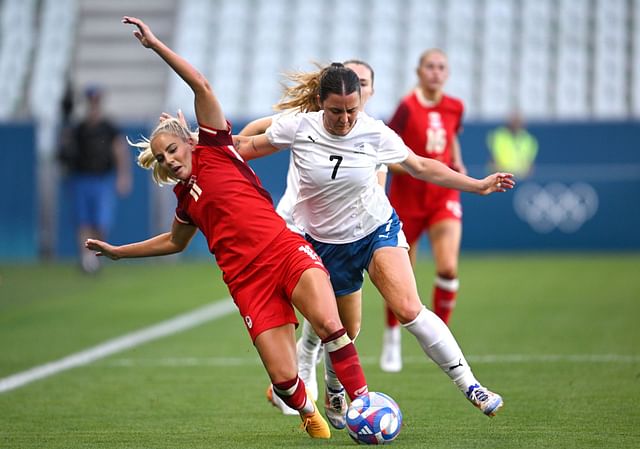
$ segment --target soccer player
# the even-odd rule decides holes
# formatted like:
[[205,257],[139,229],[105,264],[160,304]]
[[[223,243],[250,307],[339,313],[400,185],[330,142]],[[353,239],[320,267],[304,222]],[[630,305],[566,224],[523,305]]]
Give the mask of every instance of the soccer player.
[[[290,114],[320,110],[317,98],[321,71],[289,73],[288,78],[292,83],[286,89],[282,100],[273,107],[282,114]],[[308,322],[304,319],[301,335],[297,344],[299,375],[303,379],[313,398],[317,400],[318,392],[316,373],[316,364],[320,353],[321,341]],[[304,233],[293,221],[293,209],[297,201],[299,190],[299,174],[291,154],[288,171],[286,189],[276,209],[293,231]],[[342,388],[333,371],[327,370],[328,364],[325,365],[325,385],[330,384],[334,386],[333,390],[326,389],[324,398],[326,415],[335,427],[343,427],[343,409],[346,405]],[[362,290],[360,289],[338,300],[338,308],[341,317],[346,315],[348,321],[354,324],[352,328],[346,329],[350,338],[355,339],[360,326]],[[374,72],[370,65],[360,60],[347,60],[344,65],[356,73],[360,82],[361,96],[360,109],[364,110],[365,105],[374,92]],[[239,134],[243,136],[263,134],[277,116],[257,119],[248,124]],[[273,395],[270,386],[267,391],[267,398],[285,414],[298,414],[279,399],[278,395]],[[381,163],[377,170],[378,183],[384,188],[386,182],[387,166]]]
[[[436,272],[432,296],[432,309],[447,325],[455,305],[458,288],[458,262],[462,230],[462,210],[459,190],[416,179],[399,164],[390,167],[393,174],[390,184],[389,198],[403,225],[403,230],[410,245],[409,256],[413,267],[417,258],[420,237],[425,231],[430,241]],[[444,94],[443,89],[449,74],[447,56],[439,49],[429,49],[421,55],[417,69],[418,85],[410,94],[403,98],[389,123],[389,127],[398,133],[415,154],[440,161],[460,173],[466,174],[457,136],[462,127],[463,103],[459,100]],[[398,321],[391,311],[387,309],[387,327],[385,331],[385,343],[381,360],[398,360],[400,349],[393,346],[399,339]]]
[[112,259],[157,256],[176,253],[185,249],[198,229],[205,235],[211,253],[215,255],[226,283],[274,387],[274,392],[290,407],[299,411],[305,429],[312,438],[330,438],[330,428],[306,392],[304,382],[298,377],[294,327],[297,323],[293,305],[307,318],[323,341],[339,377],[351,399],[366,393],[368,389],[357,353],[340,320],[326,269],[317,254],[301,236],[290,231],[281,217],[274,211],[271,199],[254,173],[234,149],[230,132],[231,128],[209,83],[194,67],[156,38],[147,25],[137,18],[124,16],[123,23],[135,25],[134,35],[144,47],[152,49],[189,85],[195,96],[195,111],[199,126],[198,134],[194,135],[176,118],[162,120],[147,139],[134,145],[141,149],[138,159],[140,165],[153,171],[153,178],[160,183],[174,183],[177,202],[175,218],[170,231],[144,241],[118,246],[92,239],[86,240],[86,247]]
[[265,134],[251,137],[236,137],[235,144],[241,155],[248,159],[266,156],[284,148],[290,148],[299,172],[300,190],[293,214],[294,222],[302,228],[329,270],[331,283],[338,300],[361,289],[365,271],[399,320],[416,338],[426,354],[436,362],[473,404],[479,408],[490,417],[502,406],[502,398],[481,385],[474,376],[451,332],[441,319],[424,307],[419,297],[400,222],[376,178],[376,167],[382,164],[401,163],[414,177],[448,187],[485,195],[510,189],[516,184],[509,173],[495,173],[480,180],[458,173],[436,160],[417,156],[407,147],[399,136],[380,121],[371,118],[361,111],[360,81],[356,73],[336,62],[321,73],[317,100],[322,110],[283,116],[276,118]]

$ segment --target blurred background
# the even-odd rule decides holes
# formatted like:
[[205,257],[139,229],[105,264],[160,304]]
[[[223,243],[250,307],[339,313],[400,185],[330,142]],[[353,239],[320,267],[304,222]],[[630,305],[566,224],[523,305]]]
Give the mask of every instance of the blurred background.
[[[640,75],[640,0],[155,0],[0,0],[0,160],[8,174],[7,189],[0,199],[0,262],[62,260],[76,256],[76,241],[67,174],[59,159],[62,129],[86,113],[86,88],[100,86],[105,115],[111,118],[123,135],[135,140],[148,134],[162,111],[174,112],[181,107],[192,120],[192,95],[153,52],[143,49],[120,20],[124,14],[141,17],[157,35],[200,69],[210,79],[236,132],[251,119],[268,114],[281,95],[282,72],[313,69],[313,62],[326,63],[356,58],[369,62],[375,70],[375,95],[366,107],[370,115],[387,121],[402,97],[415,86],[418,58],[425,49],[438,46],[448,54],[451,75],[445,91],[466,103],[465,122],[460,141],[470,176],[485,176],[491,164],[490,134],[518,114],[537,143],[537,156],[513,193],[486,198],[463,195],[465,217],[462,250],[640,250]],[[154,187],[147,172],[134,167],[131,192],[118,201],[114,222],[108,237],[114,244],[137,240],[166,230],[172,220],[174,201],[170,187]],[[252,164],[276,203],[284,190],[288,156],[285,152]],[[198,257],[208,251],[201,240],[194,243],[187,254]],[[128,153],[133,164],[135,150]]]

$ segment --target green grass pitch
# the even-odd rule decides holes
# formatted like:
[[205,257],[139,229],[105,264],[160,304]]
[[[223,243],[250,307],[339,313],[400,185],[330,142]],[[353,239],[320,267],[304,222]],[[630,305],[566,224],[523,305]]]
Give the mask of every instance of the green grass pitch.
[[[431,361],[427,360],[410,334],[403,330],[404,370],[398,374],[381,373],[378,364],[383,319],[381,299],[368,283],[365,289],[363,329],[356,343],[372,390],[387,392],[398,401],[404,414],[404,428],[393,446],[405,448],[640,448],[640,253],[614,254],[593,253],[524,255],[503,253],[487,255],[464,254],[460,266],[461,287],[451,327],[479,379],[504,397],[506,406],[493,420],[473,408]],[[355,447],[345,431],[335,431],[330,441],[312,441],[299,427],[299,418],[282,415],[267,403],[264,394],[268,381],[237,312],[213,321],[0,394],[0,449],[57,448],[254,448]],[[122,261],[108,264],[97,277],[82,276],[73,265],[0,265],[0,379],[47,363],[229,296],[213,263],[201,262]],[[426,257],[415,270],[424,303],[429,305],[433,266]]]

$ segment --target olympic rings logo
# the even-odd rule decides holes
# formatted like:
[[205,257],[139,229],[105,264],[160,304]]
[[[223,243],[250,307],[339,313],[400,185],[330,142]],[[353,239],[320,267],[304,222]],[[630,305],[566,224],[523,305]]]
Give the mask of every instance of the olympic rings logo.
[[528,223],[535,232],[542,233],[548,233],[556,229],[566,233],[573,233],[579,230],[583,224],[594,216],[598,209],[598,196],[595,190],[591,185],[584,183],[575,183],[571,185],[565,185],[561,183],[551,183],[545,186],[534,183],[526,183],[514,191],[514,209],[519,218]]

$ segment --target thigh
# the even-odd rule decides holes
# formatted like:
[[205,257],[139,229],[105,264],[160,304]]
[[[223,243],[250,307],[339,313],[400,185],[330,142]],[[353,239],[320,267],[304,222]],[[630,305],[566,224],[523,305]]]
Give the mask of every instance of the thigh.
[[360,331],[362,315],[362,290],[359,290],[350,294],[338,297],[337,300],[338,309],[340,318],[350,338],[354,340]]
[[308,268],[301,275],[291,295],[291,301],[300,312],[309,322],[320,339],[325,339],[343,327],[339,315],[334,293],[328,277],[326,271],[316,268]]
[[295,336],[295,330],[293,324],[288,324],[281,326],[269,329],[257,336],[254,343],[259,355],[272,383],[284,382],[293,378],[297,375]]
[[462,232],[462,228],[461,221],[457,219],[445,219],[436,223],[429,228],[428,235],[436,268],[436,272],[453,276],[457,274],[458,261]]
[[388,306],[398,318],[401,323],[405,323],[414,319],[423,307],[419,297],[416,284],[408,254],[406,248],[394,247],[383,247],[375,251],[369,267],[369,275],[371,280],[383,297]]

